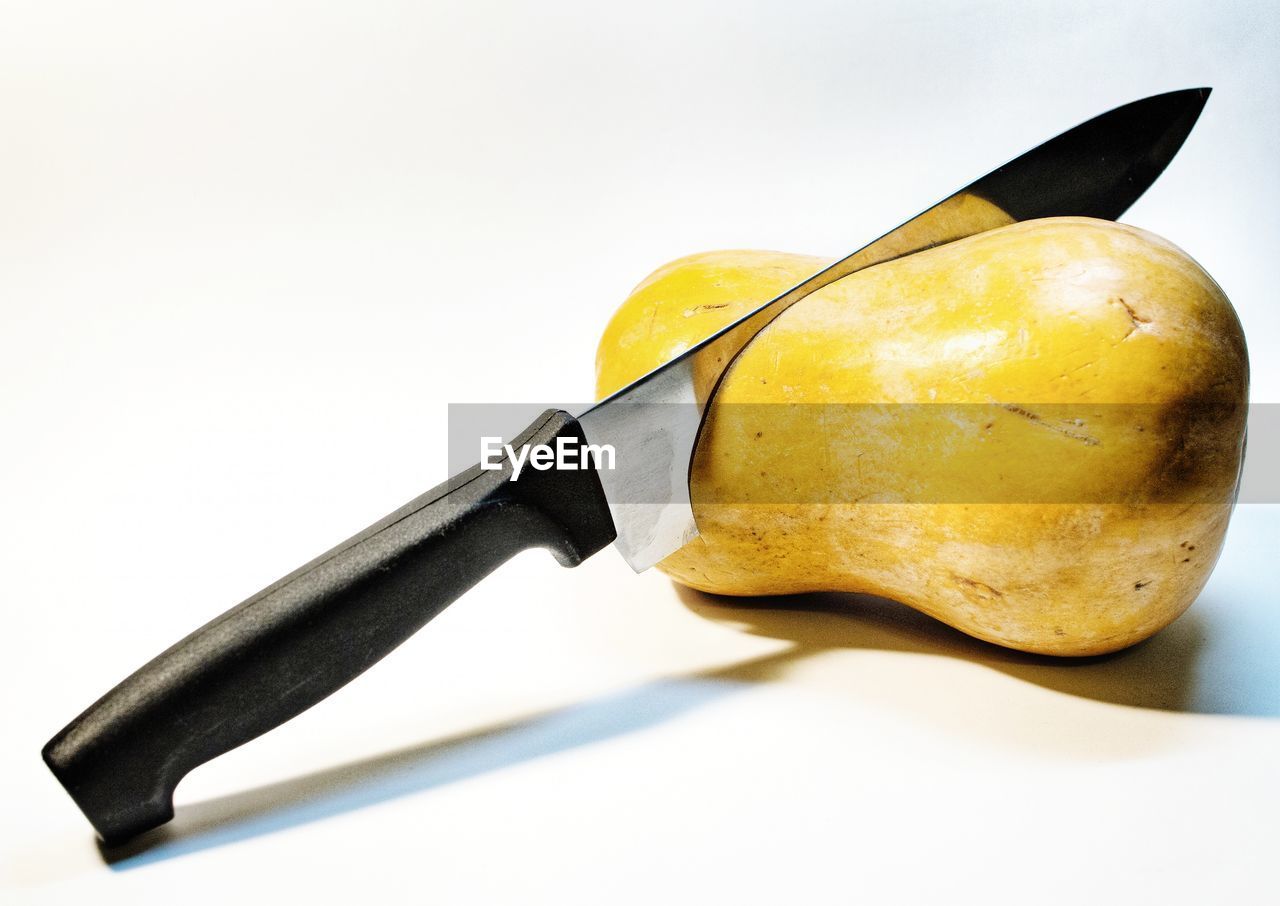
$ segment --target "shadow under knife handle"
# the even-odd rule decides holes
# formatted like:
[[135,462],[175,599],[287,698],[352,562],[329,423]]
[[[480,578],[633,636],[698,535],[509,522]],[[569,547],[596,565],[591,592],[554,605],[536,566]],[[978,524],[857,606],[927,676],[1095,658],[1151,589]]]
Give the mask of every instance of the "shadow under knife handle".
[[[574,566],[614,540],[614,529],[599,478],[589,461],[577,469],[522,469],[514,481],[511,460],[504,458],[501,470],[470,469],[420,497],[192,633],[120,683],[55,736],[43,749],[44,759],[107,844],[119,843],[173,817],[173,791],[191,769],[277,726],[330,695],[394,649],[477,582],[516,553],[532,547],[548,547],[563,565]],[[562,436],[584,441],[579,423],[565,412],[548,410],[510,446],[550,445]]]

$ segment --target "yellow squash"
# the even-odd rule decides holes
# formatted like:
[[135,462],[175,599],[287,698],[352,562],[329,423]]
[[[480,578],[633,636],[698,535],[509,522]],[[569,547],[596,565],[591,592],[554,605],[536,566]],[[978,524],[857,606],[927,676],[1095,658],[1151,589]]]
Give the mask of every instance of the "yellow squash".
[[[711,593],[741,595],[855,590],[899,600],[982,639],[1028,651],[1065,655],[1102,654],[1143,640],[1176,618],[1200,592],[1219,554],[1232,506],[1242,457],[1248,380],[1247,354],[1239,320],[1219,287],[1194,261],[1166,241],[1132,227],[1081,218],[1060,218],[1010,225],[854,274],[796,304],[760,333],[733,362],[713,398],[690,478],[700,537],[659,565],[677,581]],[[729,251],[695,255],[666,265],[644,281],[611,319],[597,353],[597,393],[610,393],[826,263],[820,258],[771,252]]]

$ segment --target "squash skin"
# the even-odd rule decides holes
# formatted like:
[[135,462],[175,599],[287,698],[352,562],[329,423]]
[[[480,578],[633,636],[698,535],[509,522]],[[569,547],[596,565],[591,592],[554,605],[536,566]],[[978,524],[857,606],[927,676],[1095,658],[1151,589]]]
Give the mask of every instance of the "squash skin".
[[[719,595],[765,595],[836,591],[868,593],[901,601],[978,638],[1019,650],[1056,655],[1092,655],[1114,651],[1147,638],[1179,616],[1199,594],[1219,555],[1233,504],[1243,452],[1249,369],[1243,331],[1225,294],[1193,260],[1166,241],[1133,227],[1082,218],[1058,218],[1014,224],[862,271],[800,301],[763,330],[733,363],[712,400],[690,476],[699,537],[658,566],[679,583]],[[694,255],[664,266],[640,284],[609,322],[597,353],[597,394],[605,396],[827,263],[824,259],[773,252],[731,251]],[[1006,488],[1009,496],[992,499],[990,487]]]

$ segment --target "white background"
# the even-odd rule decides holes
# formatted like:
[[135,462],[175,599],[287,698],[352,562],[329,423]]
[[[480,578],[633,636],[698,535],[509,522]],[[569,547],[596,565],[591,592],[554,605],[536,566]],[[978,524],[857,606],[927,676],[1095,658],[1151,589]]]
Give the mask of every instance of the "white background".
[[0,2],[0,385],[3,584],[3,866],[6,901],[214,902],[276,894],[308,902],[408,899],[434,903],[801,902],[1260,902],[1273,897],[1280,727],[1279,507],[1241,507],[1217,572],[1193,611],[1152,642],[1113,659],[1066,666],[982,646],[912,613],[854,604],[837,614],[749,613],[678,591],[655,571],[636,578],[611,551],[570,572],[538,552],[520,557],[366,676],[291,724],[193,773],[179,790],[179,816],[168,842],[107,867],[86,823],[38,759],[43,742],[109,686],[184,633],[443,478],[446,403],[587,399],[598,332],[634,283],[665,260],[704,248],[753,247],[841,255],[1023,149],[1111,106],[1162,90],[1208,84],[1216,91],[1182,154],[1126,219],[1176,241],[1210,270],[1237,304],[1254,354],[1254,401],[1280,403],[1275,262],[1280,242],[1280,17],[1270,3],[704,3],[45,3]]

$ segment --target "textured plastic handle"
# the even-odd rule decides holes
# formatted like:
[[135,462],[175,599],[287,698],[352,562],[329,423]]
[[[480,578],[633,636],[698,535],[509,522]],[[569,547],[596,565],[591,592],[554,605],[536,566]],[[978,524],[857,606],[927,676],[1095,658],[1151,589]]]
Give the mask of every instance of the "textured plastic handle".
[[[613,541],[614,528],[595,469],[523,469],[513,482],[510,463],[497,470],[470,469],[441,485],[197,630],[123,681],[56,735],[43,750],[45,761],[107,843],[118,843],[172,818],[172,794],[180,779],[195,767],[275,727],[328,696],[390,652],[491,571],[518,552],[533,547],[548,547],[562,564],[572,567]],[[583,440],[580,426],[569,414],[551,410],[540,416],[512,445],[554,444],[562,436]]]

